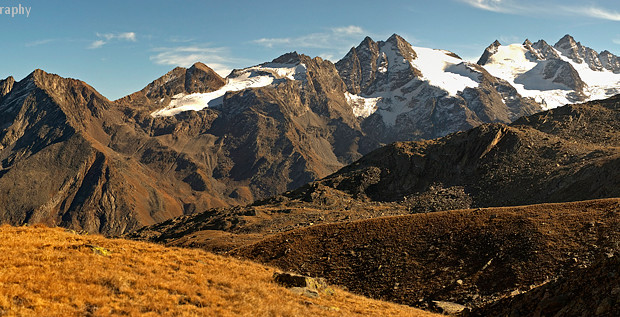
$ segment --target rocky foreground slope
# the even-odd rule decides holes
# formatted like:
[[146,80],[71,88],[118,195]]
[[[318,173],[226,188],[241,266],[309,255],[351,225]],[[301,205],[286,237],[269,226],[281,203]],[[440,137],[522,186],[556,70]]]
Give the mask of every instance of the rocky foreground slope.
[[[571,201],[620,196],[620,95],[610,99],[577,105],[569,105],[520,119],[508,126],[496,124],[486,125],[435,140],[416,142],[398,142],[374,151],[356,162],[321,180],[317,183],[344,193],[349,197],[379,201],[400,201],[415,208],[420,203],[420,197],[433,192],[437,188],[452,189],[455,193],[455,198],[474,207],[505,206],[550,202]],[[312,193],[314,185],[303,188],[288,195],[292,197],[306,197]]]
[[[530,316],[536,305],[527,301],[579,291],[578,287],[556,291],[551,283],[541,290],[534,288],[563,276],[579,280],[582,268],[587,268],[601,260],[620,256],[620,199],[608,199],[572,203],[546,204],[518,207],[472,209],[373,219],[355,222],[319,225],[271,236],[257,243],[237,248],[232,254],[303,274],[324,277],[332,283],[344,286],[358,294],[419,307],[436,307],[438,302],[451,302],[472,308],[480,307],[504,297],[533,290],[537,295],[525,296],[517,301],[522,305],[523,316]],[[613,290],[618,270],[606,265],[611,278],[598,280],[592,287]],[[495,312],[511,310],[506,302],[501,302],[482,315],[504,316]],[[586,298],[589,308],[608,300],[609,295]],[[548,289],[553,295],[543,295]]]
[[620,316],[620,256],[616,255],[612,257],[605,257],[586,268],[576,270],[571,274],[514,297],[510,297],[469,312],[464,315],[468,316],[525,316],[529,315],[550,316],[581,316],[585,315],[600,316]]

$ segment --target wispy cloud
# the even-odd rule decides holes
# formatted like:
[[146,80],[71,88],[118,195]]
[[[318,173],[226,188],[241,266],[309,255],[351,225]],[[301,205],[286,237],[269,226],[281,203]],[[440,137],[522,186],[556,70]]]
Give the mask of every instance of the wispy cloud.
[[101,34],[97,33],[97,36],[102,37],[109,41],[115,39],[129,41],[135,42],[137,40],[136,38],[136,34],[133,32],[127,32],[123,33],[119,33],[115,34],[111,33]]
[[609,10],[598,7],[565,7],[563,9],[576,15],[582,15],[593,18],[607,20],[616,21],[620,21],[620,13],[616,11]]
[[90,44],[88,48],[91,49],[96,49],[101,47],[108,43],[102,40],[96,40]]
[[519,15],[546,14],[544,15],[576,16],[615,21],[620,21],[620,12],[615,11],[596,4],[585,6],[582,4],[572,4],[568,5],[564,2],[547,2],[543,4],[538,1],[534,2],[530,1],[498,0],[456,0],[478,9],[494,12]]
[[136,33],[132,32],[124,32],[122,33],[95,33],[98,39],[92,42],[88,47],[90,49],[98,49],[112,41],[121,41],[136,42],[137,38]]
[[613,43],[620,45],[620,38],[615,39],[611,40],[613,41]]
[[515,10],[514,4],[508,1],[500,0],[459,0],[473,7],[480,9],[494,12],[509,13]]
[[240,59],[232,57],[228,48],[224,47],[213,47],[195,45],[191,46],[171,47],[163,47],[154,49],[155,55],[151,56],[150,60],[159,65],[164,65],[188,67],[197,62],[203,62],[222,76],[228,75],[232,69],[232,66],[245,62]]
[[500,42],[505,44],[508,43],[516,43],[522,40],[519,36],[513,35],[500,35],[498,39]]
[[183,37],[177,36],[173,36],[168,39],[169,42],[176,43],[188,43],[193,42],[196,40],[193,38]]
[[40,40],[29,42],[24,45],[27,47],[32,47],[39,46],[51,43],[56,41],[56,39],[44,39]]
[[312,33],[295,37],[271,38],[260,38],[251,42],[268,48],[291,49],[299,49],[307,48],[322,49],[324,53],[321,56],[325,58],[332,57],[336,54],[339,54],[361,41],[361,36],[369,34],[362,28],[351,24],[350,26],[334,27],[321,32]]

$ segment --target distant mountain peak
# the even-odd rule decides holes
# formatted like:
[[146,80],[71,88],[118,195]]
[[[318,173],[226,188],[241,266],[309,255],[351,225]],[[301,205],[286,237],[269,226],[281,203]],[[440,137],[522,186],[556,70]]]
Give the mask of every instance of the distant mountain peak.
[[200,93],[205,92],[221,85],[223,86],[227,81],[223,78],[216,72],[205,64],[198,62],[185,71],[185,81],[184,85],[186,93]]
[[558,41],[554,46],[556,49],[577,63],[583,62],[580,52],[582,48],[580,43],[576,42],[574,38],[567,34]]
[[388,42],[407,42],[404,38],[399,35],[395,33],[394,33],[385,41]]
[[387,39],[385,43],[389,43],[395,45],[395,46],[398,50],[399,53],[407,60],[409,60],[417,58],[417,53],[413,50],[412,45],[403,38],[397,34],[394,33],[391,37]]
[[201,62],[196,62],[189,68],[187,69],[190,70],[194,70],[192,69],[199,70],[206,72],[215,72],[210,67],[205,64]]
[[568,43],[577,44],[577,43],[572,35],[566,34],[556,43],[556,46],[562,45],[564,43]]
[[501,43],[497,40],[496,40],[486,48],[483,54],[479,60],[478,59],[477,64],[483,66],[488,63],[490,57],[498,51],[498,49],[501,45]]
[[0,98],[1,98],[8,94],[12,89],[14,84],[15,84],[15,80],[12,76],[8,76],[6,79],[2,80],[0,80]]
[[298,52],[294,51],[292,52],[286,53],[276,58],[271,62],[273,63],[286,64],[296,65],[302,62],[303,54],[299,54]]
[[61,99],[65,99],[64,94],[68,93],[77,98],[77,91],[82,91],[83,94],[90,95],[94,94],[98,98],[107,101],[107,98],[102,95],[89,85],[81,80],[63,77],[59,75],[47,72],[41,69],[36,69],[20,82],[32,82],[38,88],[46,91],[49,96],[54,97],[58,97]]
[[226,84],[226,80],[211,68],[202,62],[197,62],[189,68],[177,67],[150,83],[140,91],[120,99],[121,102],[129,102],[135,105],[140,104],[146,107],[159,106],[159,103],[167,98],[171,98],[178,94],[204,93],[216,90],[220,88]]
[[361,42],[359,45],[361,46],[362,45],[368,45],[376,42],[369,36],[366,36]]
[[26,78],[26,79],[33,80],[38,80],[43,78],[49,75],[49,74],[41,69],[37,68],[29,74]]

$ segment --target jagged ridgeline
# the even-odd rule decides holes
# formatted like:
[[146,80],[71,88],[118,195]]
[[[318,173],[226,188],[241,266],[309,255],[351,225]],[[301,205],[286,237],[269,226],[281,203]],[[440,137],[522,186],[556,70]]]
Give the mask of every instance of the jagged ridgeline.
[[[432,139],[488,123],[508,123],[549,106],[545,93],[559,89],[582,99],[614,93],[612,89],[594,89],[596,82],[580,81],[566,62],[584,79],[583,66],[594,58],[566,59],[565,45],[537,48],[543,66],[537,66],[525,48],[519,50],[531,71],[513,78],[497,71],[503,48],[487,49],[487,63],[472,64],[447,51],[413,47],[397,34],[384,41],[364,40],[337,63],[296,53],[288,53],[269,62],[234,71],[224,79],[205,64],[198,63],[189,68],[176,68],[137,92],[115,101],[108,100],[88,85],[78,80],[64,78],[37,70],[17,83],[11,76],[0,83],[0,221],[15,224],[38,222],[113,235],[178,216],[215,208],[249,203],[300,187],[305,184],[328,176],[374,150],[390,142]],[[612,53],[597,54],[602,68],[586,68],[610,81],[615,80],[617,59]],[[543,73],[553,72],[552,85],[533,89],[528,78],[537,76],[540,67]],[[578,54],[586,49],[576,43]],[[559,61],[548,56],[561,56]]]

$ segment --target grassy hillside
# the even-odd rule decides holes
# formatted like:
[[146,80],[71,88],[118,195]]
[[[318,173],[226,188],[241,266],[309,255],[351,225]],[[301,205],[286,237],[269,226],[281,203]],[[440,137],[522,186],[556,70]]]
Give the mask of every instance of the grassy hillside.
[[0,226],[0,316],[109,316],[113,315],[146,316],[353,316],[434,316],[432,314],[404,306],[368,299],[337,289],[333,295],[322,295],[317,299],[294,293],[273,281],[273,269],[249,262],[215,255],[203,251],[171,248],[140,242],[107,239],[100,236],[80,235],[60,228],[32,227],[14,227]]

